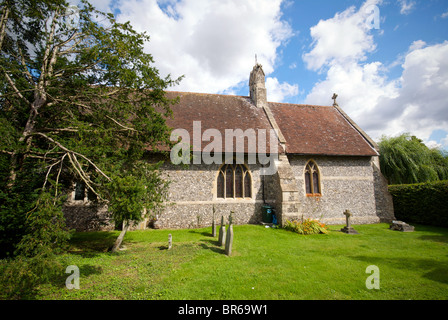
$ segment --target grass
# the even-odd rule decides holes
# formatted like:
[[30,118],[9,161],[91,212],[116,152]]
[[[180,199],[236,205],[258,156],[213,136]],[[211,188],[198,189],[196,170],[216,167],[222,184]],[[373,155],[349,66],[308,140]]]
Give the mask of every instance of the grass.
[[[416,231],[409,233],[389,230],[387,224],[353,226],[360,234],[351,236],[338,231],[342,226],[330,226],[330,234],[310,235],[300,235],[281,229],[265,228],[259,225],[234,225],[234,243],[231,257],[226,256],[223,249],[217,245],[217,238],[211,237],[211,228],[178,230],[149,230],[128,232],[123,243],[126,249],[114,254],[106,252],[119,232],[76,233],[72,239],[70,252],[60,258],[64,265],[77,265],[80,270],[80,290],[68,290],[65,286],[65,279],[70,275],[61,273],[61,277],[38,288],[36,299],[233,299],[255,300],[288,299],[401,299],[446,300],[448,296],[448,229],[416,225]],[[366,279],[371,275],[365,272],[369,265],[376,265],[380,272],[380,289],[366,289]],[[168,233],[173,235],[173,248],[167,251]]]

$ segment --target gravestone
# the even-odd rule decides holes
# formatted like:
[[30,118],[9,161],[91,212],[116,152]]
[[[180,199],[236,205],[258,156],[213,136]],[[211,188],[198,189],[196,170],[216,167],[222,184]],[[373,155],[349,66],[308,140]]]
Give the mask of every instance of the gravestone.
[[413,232],[414,230],[414,226],[412,226],[402,221],[392,221],[392,223],[389,228],[392,230],[395,230],[403,232]]
[[232,218],[233,211],[232,211],[229,217],[229,226],[227,231],[225,247],[225,252],[227,256],[230,256],[232,251],[233,239],[233,224],[232,226],[233,220],[233,216]]
[[218,241],[220,246],[224,246],[225,244],[226,234],[226,230],[224,222],[224,218],[222,215],[221,221],[221,225],[219,230],[219,234]]
[[213,214],[212,229],[212,237],[216,237],[216,231],[215,216],[215,208],[213,204]]
[[168,249],[169,251],[172,247],[172,236],[170,233],[168,236]]
[[351,227],[351,217],[352,215],[350,211],[348,210],[347,209],[344,213],[344,214],[346,217],[346,226],[340,230],[343,232],[349,234],[358,234],[358,232]]

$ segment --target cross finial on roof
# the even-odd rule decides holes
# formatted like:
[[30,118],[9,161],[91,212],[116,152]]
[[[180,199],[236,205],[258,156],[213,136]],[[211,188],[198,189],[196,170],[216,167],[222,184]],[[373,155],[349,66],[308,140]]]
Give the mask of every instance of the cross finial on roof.
[[257,59],[257,54],[255,54],[255,65],[257,65],[258,64]]
[[335,92],[332,97],[332,98],[334,101],[333,106],[338,106],[337,101],[336,103],[336,99],[338,96]]

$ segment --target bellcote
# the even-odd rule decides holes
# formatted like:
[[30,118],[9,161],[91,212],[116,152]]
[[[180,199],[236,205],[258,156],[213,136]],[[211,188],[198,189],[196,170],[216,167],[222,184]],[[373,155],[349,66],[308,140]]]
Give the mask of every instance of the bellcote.
[[256,63],[251,72],[249,81],[250,97],[251,99],[257,107],[262,108],[267,105],[267,97],[265,83],[265,75],[263,70],[261,64]]

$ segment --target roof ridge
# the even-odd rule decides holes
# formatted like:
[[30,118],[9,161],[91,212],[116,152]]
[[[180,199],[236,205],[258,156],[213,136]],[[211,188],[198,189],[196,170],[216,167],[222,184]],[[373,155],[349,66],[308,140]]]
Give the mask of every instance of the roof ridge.
[[284,102],[269,102],[267,103],[276,104],[289,105],[293,106],[308,107],[320,107],[327,108],[331,108],[334,106],[327,105],[329,106],[321,105],[303,104],[290,103]]
[[[199,95],[211,95],[218,96],[233,97],[237,97],[250,99],[250,96],[241,95],[237,95],[218,93],[211,93],[197,92],[187,91],[169,90],[165,90],[165,92],[172,93],[186,94]],[[321,105],[303,104],[284,102],[267,101],[269,102],[267,103],[276,104],[289,105],[293,106],[318,107],[331,108],[334,106],[326,105]]]
[[172,90],[174,91],[168,90],[164,90],[165,92],[172,93],[190,94],[197,95],[209,95],[220,96],[233,97],[250,98],[249,96],[235,95],[226,94],[218,93],[210,93],[198,92],[182,91]]

